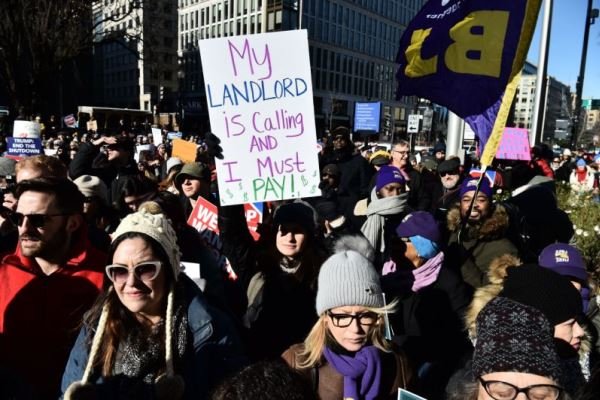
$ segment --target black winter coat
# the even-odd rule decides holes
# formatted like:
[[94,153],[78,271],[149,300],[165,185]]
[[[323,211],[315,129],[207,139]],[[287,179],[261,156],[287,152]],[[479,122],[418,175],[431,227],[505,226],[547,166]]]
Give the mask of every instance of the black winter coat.
[[471,345],[463,328],[462,318],[472,298],[472,291],[453,270],[443,266],[436,281],[429,286],[415,293],[400,282],[398,272],[382,276],[382,285],[387,298],[399,300],[398,310],[389,318],[394,332],[394,341],[404,349],[410,361],[419,369],[428,364],[429,370],[421,384],[423,394],[429,399],[442,398],[443,389],[451,375],[460,365],[461,361],[471,350]]
[[[265,240],[264,243],[258,243],[253,240],[248,230],[242,206],[228,206],[219,208],[219,224],[220,234],[223,245],[223,254],[227,257],[238,276],[239,289],[246,293],[251,283],[256,289],[256,281],[252,279],[260,272],[264,280],[259,296],[253,296],[253,309],[258,311],[257,316],[249,325],[245,336],[248,352],[253,359],[271,358],[278,357],[291,345],[303,341],[318,318],[315,309],[317,269],[303,275],[284,272],[276,260],[265,255],[270,251],[264,247],[273,242],[274,238]],[[301,265],[301,269],[311,269],[306,265]]]
[[75,157],[71,162],[69,166],[69,172],[70,178],[74,180],[83,175],[91,175],[99,177],[106,185],[109,189],[108,198],[109,204],[114,205],[118,203],[120,199],[123,186],[128,176],[133,176],[140,173],[133,159],[130,162],[127,166],[121,167],[115,167],[108,162],[105,155],[99,152],[99,148],[91,143],[82,143]]

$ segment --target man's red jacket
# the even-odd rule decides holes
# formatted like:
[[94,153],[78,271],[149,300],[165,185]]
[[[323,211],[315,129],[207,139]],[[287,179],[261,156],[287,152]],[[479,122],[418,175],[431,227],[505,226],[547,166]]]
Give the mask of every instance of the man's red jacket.
[[81,326],[83,314],[89,309],[102,289],[107,255],[92,247],[84,228],[73,235],[74,243],[71,249],[68,262],[51,275],[45,275],[35,260],[22,255],[18,244],[15,253],[5,256],[0,265],[0,364],[32,386],[39,398],[57,398],[63,371],[71,349]]

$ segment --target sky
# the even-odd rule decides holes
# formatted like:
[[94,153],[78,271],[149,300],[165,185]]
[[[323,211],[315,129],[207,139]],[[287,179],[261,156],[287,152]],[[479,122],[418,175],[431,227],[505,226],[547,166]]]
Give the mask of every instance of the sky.
[[[587,0],[553,0],[553,15],[551,28],[550,45],[548,60],[548,74],[565,84],[571,86],[571,90],[574,94],[581,58],[587,4]],[[600,19],[596,19],[595,23],[590,28],[585,77],[582,98],[593,98],[600,99]],[[531,43],[527,59],[534,64],[538,64],[542,22],[544,4],[542,4],[535,33]],[[593,0],[593,8],[600,8],[600,0]]]

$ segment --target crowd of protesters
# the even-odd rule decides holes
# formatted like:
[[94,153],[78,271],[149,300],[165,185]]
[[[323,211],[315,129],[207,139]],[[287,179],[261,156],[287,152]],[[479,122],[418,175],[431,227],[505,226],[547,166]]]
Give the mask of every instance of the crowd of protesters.
[[[228,158],[214,133],[186,138],[198,144],[196,162],[185,162],[173,156],[170,139],[158,143],[140,126],[109,133],[57,131],[42,137],[47,154],[22,158],[0,157],[0,174],[3,198],[0,219],[0,399],[395,399],[402,388],[428,399],[600,399],[600,322],[598,266],[588,265],[577,248],[570,244],[574,231],[567,214],[557,206],[555,182],[569,182],[574,196],[588,195],[600,200],[599,157],[565,150],[558,158],[545,146],[534,147],[531,160],[495,163],[495,176],[481,178],[471,172],[478,160],[447,157],[444,143],[437,143],[431,152],[411,153],[410,143],[400,140],[388,148],[354,143],[349,129],[341,126],[322,138],[319,159],[321,170],[320,197],[265,203],[257,241],[250,233],[242,205],[220,206],[214,158]],[[230,269],[223,268],[203,234],[186,223],[200,198],[217,206],[219,234]],[[495,198],[499,188],[512,194],[501,201]],[[190,279],[190,268],[199,268],[201,279]]]

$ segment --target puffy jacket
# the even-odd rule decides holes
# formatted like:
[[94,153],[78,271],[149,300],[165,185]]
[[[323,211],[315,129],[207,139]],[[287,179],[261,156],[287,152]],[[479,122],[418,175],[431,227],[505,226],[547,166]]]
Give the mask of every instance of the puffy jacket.
[[[188,344],[183,365],[183,371],[175,371],[183,377],[185,385],[184,399],[207,399],[210,391],[225,377],[239,370],[246,362],[238,336],[232,323],[225,315],[207,305],[201,292],[190,278],[181,274],[187,309],[188,329]],[[117,376],[108,378],[102,377],[99,371],[94,371],[90,377],[97,399],[114,399],[137,398],[152,399],[157,398],[154,385],[147,385],[134,377]],[[90,343],[88,330],[85,325],[81,330],[71,353],[63,375],[61,389],[63,395],[71,383],[81,380],[88,360]]]
[[465,282],[475,288],[489,283],[487,273],[493,259],[504,254],[518,255],[517,247],[506,237],[506,232],[509,227],[509,217],[503,205],[497,204],[494,208],[493,213],[478,227],[468,225],[463,233],[462,242],[458,242],[458,236],[461,225],[460,209],[457,207],[450,210],[447,217],[448,230],[451,232],[447,252],[446,264],[450,267],[459,269]]

